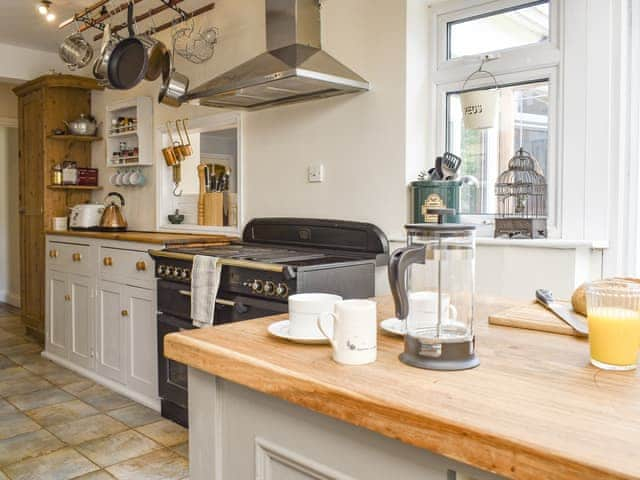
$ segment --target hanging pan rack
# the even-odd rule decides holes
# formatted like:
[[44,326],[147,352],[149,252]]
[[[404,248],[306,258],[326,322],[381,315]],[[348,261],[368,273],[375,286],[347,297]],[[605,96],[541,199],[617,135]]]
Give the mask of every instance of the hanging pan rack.
[[[111,10],[107,10],[106,6],[110,0],[99,0],[61,23],[58,28],[63,29],[70,25],[79,22],[83,24],[78,27],[78,31],[81,32],[94,28],[101,32],[93,37],[94,41],[102,39],[105,22],[119,13],[126,11],[127,7],[130,2],[137,4],[146,0],[130,0],[122,3]],[[215,3],[208,3],[190,12],[184,10],[177,5],[184,0],[154,0],[161,3],[161,4],[135,17],[135,22],[139,22],[150,18],[166,10],[171,9],[178,15],[175,18],[162,24],[149,29],[145,34],[151,35],[162,31],[196,17],[215,8]],[[126,22],[112,27],[111,31],[115,34],[120,30],[126,27]],[[97,10],[97,16],[94,15]]]

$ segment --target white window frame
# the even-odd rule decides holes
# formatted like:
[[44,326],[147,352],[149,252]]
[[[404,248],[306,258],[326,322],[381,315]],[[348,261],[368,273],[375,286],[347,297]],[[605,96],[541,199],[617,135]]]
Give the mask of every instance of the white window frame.
[[[549,145],[547,171],[548,193],[548,229],[550,238],[559,238],[562,232],[561,217],[561,167],[560,163],[562,120],[561,36],[559,27],[562,23],[562,10],[559,6],[560,0],[550,0],[549,6],[550,24],[549,39],[544,42],[516,47],[488,53],[499,57],[486,64],[485,68],[494,74],[499,85],[530,82],[549,79]],[[447,94],[461,91],[465,80],[473,70],[477,68],[484,54],[447,59],[448,23],[533,3],[531,0],[451,0],[431,5],[431,58],[436,60],[431,67],[432,89],[431,99],[432,104],[431,135],[429,144],[433,146],[430,158],[446,149],[446,110]],[[479,229],[479,236],[490,236],[493,232],[493,215],[467,215],[465,220],[485,227]],[[467,82],[467,89],[489,87],[493,84],[491,78],[479,77]]]
[[244,114],[237,112],[227,112],[223,113],[193,118],[188,125],[188,131],[200,133],[231,129],[236,129],[237,133],[237,197],[238,217],[236,226],[203,226],[191,224],[169,224],[166,217],[166,212],[174,205],[172,171],[165,163],[164,159],[160,153],[162,149],[170,144],[169,138],[166,127],[158,128],[156,137],[157,142],[155,151],[159,153],[156,171],[156,206],[156,227],[158,231],[182,233],[241,235],[245,222],[244,215],[244,190],[243,167],[244,162],[243,133]]

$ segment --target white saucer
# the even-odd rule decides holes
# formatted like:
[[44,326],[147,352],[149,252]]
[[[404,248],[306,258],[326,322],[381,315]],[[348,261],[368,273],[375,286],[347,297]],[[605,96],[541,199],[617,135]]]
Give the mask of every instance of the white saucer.
[[308,344],[328,344],[329,340],[325,336],[309,337],[294,337],[289,334],[289,320],[283,320],[270,324],[267,331],[272,335],[276,337],[297,343]]
[[386,332],[393,335],[404,336],[406,333],[406,321],[403,321],[396,318],[388,318],[390,319],[383,320],[380,324],[380,328]]

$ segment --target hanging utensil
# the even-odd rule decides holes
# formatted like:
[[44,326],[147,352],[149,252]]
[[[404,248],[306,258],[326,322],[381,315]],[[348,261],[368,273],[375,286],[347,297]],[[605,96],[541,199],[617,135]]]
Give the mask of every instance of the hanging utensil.
[[174,146],[174,141],[172,136],[171,127],[171,122],[166,123],[167,128],[167,132],[170,140],[170,146],[166,147],[161,150],[167,166],[172,167],[178,164],[180,160],[176,154],[176,150]]
[[180,144],[179,148],[181,153],[184,157],[188,157],[192,155],[193,151],[191,144],[185,124],[185,120],[182,120],[182,125],[187,139],[187,143],[185,143],[180,130],[179,125],[180,120],[175,120],[176,127],[176,131],[177,129],[180,139]]
[[153,26],[148,32],[138,37],[144,44],[147,52],[148,62],[147,70],[144,78],[149,81],[154,81],[162,75],[164,76],[169,74],[170,64],[170,52],[164,43],[156,39],[152,36],[156,31],[155,23],[152,15],[151,20]]
[[129,2],[127,9],[127,25],[129,37],[118,42],[114,48],[109,60],[108,67],[108,76],[110,84],[117,89],[131,89],[140,83],[145,77],[147,70],[149,61],[145,44],[136,35],[133,27],[134,19],[134,9],[133,2]]
[[176,196],[181,196],[183,192],[181,188],[180,189],[180,185],[182,178],[181,165],[182,164],[178,163],[172,167],[173,179],[174,186],[173,195]]
[[58,50],[59,56],[71,71],[72,70],[83,68],[89,64],[94,55],[94,51],[91,45],[87,42],[79,31],[77,31],[66,37],[60,45]]
[[445,180],[452,180],[458,178],[458,172],[462,163],[462,159],[459,157],[449,152],[445,152],[442,157],[441,169],[443,176]]
[[175,107],[181,106],[182,102],[181,98],[187,93],[189,85],[189,78],[182,74],[176,71],[175,66],[175,38],[174,38],[172,50],[170,66],[168,75],[163,75],[163,84],[158,96],[158,102]]
[[111,32],[111,25],[106,23],[104,30],[103,41],[101,46],[100,53],[93,66],[93,72],[94,76],[102,86],[112,88],[108,78],[108,67],[110,58],[116,43],[112,37]]

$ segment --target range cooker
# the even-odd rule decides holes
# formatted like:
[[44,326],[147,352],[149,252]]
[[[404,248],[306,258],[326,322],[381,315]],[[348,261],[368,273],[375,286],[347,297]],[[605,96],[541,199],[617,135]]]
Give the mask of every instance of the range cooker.
[[346,221],[292,218],[262,218],[253,220],[244,227],[242,239],[226,244],[207,244],[189,245],[148,252],[156,260],[158,328],[159,391],[163,416],[187,427],[188,423],[187,367],[164,357],[163,338],[169,333],[193,328],[190,312],[191,292],[190,281],[194,255],[217,256],[222,267],[215,308],[214,325],[286,313],[289,296],[298,293],[320,292],[337,294],[345,298],[367,298],[375,295],[375,268],[387,264],[389,251],[388,240],[382,231],[373,224]]

